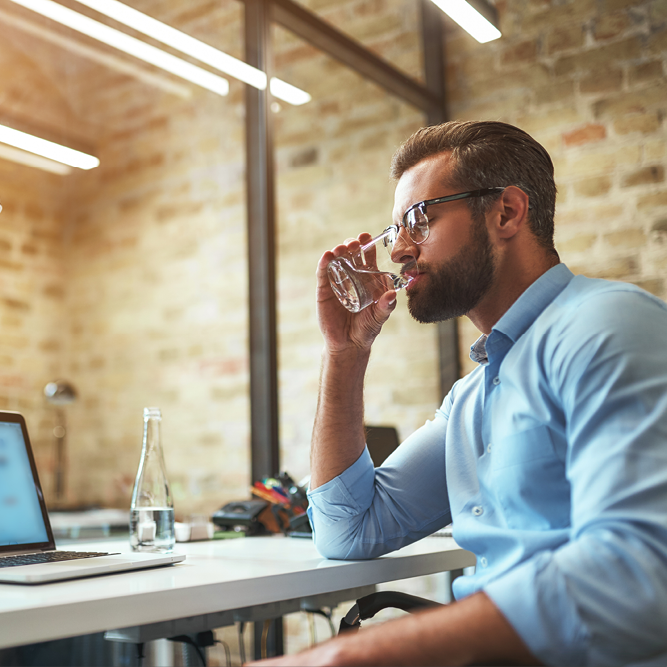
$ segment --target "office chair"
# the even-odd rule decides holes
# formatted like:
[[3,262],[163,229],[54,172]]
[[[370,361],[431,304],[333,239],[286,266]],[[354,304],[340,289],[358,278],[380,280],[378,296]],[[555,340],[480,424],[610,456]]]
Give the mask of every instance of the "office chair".
[[396,428],[392,426],[383,426],[365,425],[366,443],[372,460],[375,467],[380,466],[384,461],[399,445],[399,438]]
[[418,610],[443,606],[442,604],[426,599],[404,593],[392,591],[373,593],[358,599],[342,620],[339,629],[339,634],[355,632],[361,627],[361,621],[372,618],[380,611],[387,608],[396,608],[411,613]]

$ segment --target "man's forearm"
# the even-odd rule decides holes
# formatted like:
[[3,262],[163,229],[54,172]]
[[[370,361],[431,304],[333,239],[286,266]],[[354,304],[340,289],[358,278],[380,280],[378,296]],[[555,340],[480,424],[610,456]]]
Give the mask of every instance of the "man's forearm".
[[356,634],[345,634],[299,654],[285,656],[268,661],[266,665],[314,666],[389,666],[468,665],[483,664],[542,665],[531,653],[513,628],[485,593],[481,592],[442,608],[420,612],[364,630]]
[[516,632],[486,594],[477,593],[459,602],[440,608],[410,615],[389,623],[374,627],[353,636],[348,640],[343,636],[338,647],[332,646],[337,642],[331,641],[331,649],[335,649],[335,657],[331,664],[341,665],[455,665],[494,664],[537,665],[542,664],[530,652]]
[[314,489],[339,475],[357,460],[365,447],[365,437],[363,427],[363,382],[371,350],[350,349],[338,354],[324,353],[318,404],[314,426],[311,453],[311,475],[310,488]]

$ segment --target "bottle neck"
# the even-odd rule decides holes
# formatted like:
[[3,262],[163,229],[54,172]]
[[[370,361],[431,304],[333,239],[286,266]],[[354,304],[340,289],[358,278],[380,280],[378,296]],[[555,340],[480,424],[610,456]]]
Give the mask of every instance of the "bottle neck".
[[144,436],[143,447],[145,454],[160,449],[160,419],[156,418],[149,418],[145,420],[144,429]]

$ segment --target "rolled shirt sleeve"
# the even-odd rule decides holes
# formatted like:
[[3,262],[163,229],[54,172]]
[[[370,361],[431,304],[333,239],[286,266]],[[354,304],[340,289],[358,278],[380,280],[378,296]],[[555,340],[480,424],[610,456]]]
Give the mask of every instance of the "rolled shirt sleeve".
[[336,559],[369,559],[390,552],[419,539],[450,523],[451,519],[447,497],[445,459],[446,404],[452,399],[447,399],[434,418],[404,441],[385,461],[381,467],[375,469],[366,448],[357,461],[340,475],[309,493],[309,516],[314,534],[315,545],[323,556]]

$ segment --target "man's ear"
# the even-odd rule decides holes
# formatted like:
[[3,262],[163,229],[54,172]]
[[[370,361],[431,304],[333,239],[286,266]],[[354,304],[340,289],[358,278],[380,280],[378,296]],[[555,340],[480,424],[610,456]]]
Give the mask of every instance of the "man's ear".
[[496,232],[500,238],[508,239],[515,235],[527,222],[529,211],[529,196],[522,190],[515,186],[507,186],[492,209],[496,226]]

